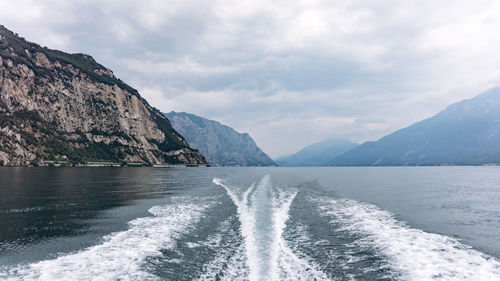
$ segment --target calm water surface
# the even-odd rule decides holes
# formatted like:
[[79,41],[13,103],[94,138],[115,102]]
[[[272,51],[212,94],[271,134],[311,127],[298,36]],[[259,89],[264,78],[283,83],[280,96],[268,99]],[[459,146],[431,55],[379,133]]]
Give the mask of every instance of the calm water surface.
[[500,167],[372,167],[368,168],[16,168],[0,168],[0,279],[7,280],[500,280]]

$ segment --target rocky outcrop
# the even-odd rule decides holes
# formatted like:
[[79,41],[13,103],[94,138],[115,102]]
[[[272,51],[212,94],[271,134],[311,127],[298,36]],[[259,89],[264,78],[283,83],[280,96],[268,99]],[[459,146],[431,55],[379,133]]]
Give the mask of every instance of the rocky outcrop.
[[171,112],[164,115],[171,121],[174,128],[185,137],[189,144],[194,148],[199,149],[202,154],[206,157],[208,164],[216,166],[271,166],[276,165],[271,158],[260,149],[252,138],[246,133],[239,133],[230,127],[223,125],[216,121],[206,119],[192,114],[184,113]]
[[75,163],[93,161],[141,162],[148,164],[205,164],[204,158],[197,150],[191,149],[183,137],[172,128],[170,122],[156,109],[150,106],[135,90],[116,77],[110,70],[99,64],[90,56],[83,54],[70,54],[45,48],[29,42],[0,26],[0,165],[21,165],[38,164],[45,160],[65,160]]

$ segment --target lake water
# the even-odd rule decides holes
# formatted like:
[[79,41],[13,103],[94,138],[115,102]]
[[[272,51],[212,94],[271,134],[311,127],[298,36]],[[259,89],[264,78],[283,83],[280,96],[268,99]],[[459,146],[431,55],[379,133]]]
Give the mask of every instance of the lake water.
[[0,280],[500,280],[500,167],[396,167],[334,168],[0,168]]

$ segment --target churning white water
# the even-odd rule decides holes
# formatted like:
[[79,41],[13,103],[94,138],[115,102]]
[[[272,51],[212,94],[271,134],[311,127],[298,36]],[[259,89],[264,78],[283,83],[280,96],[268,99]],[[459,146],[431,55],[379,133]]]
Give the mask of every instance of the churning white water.
[[297,193],[296,189],[285,191],[273,186],[269,176],[264,176],[256,185],[255,183],[239,194],[237,188],[232,188],[216,177],[212,182],[223,187],[236,206],[242,235],[244,239],[246,262],[249,268],[248,279],[252,281],[257,280],[329,280],[325,273],[318,270],[315,265],[304,259],[297,256],[287,245],[282,235],[289,217],[289,209]]
[[475,250],[468,246],[462,244],[455,239],[447,236],[425,232],[419,229],[412,228],[405,223],[394,218],[393,214],[370,204],[343,198],[311,198],[311,200],[316,201],[323,215],[331,218],[331,224],[341,224],[339,231],[345,231],[358,234],[360,238],[356,243],[356,247],[367,247],[375,249],[388,260],[392,268],[398,271],[402,280],[496,280],[500,280],[500,262],[494,258]]
[[[199,188],[185,196],[171,196],[160,204],[149,209],[150,216],[136,218],[130,221],[126,230],[115,232],[103,237],[94,245],[76,252],[62,253],[55,258],[32,263],[0,266],[0,280],[203,280],[240,281],[316,280],[500,280],[500,263],[497,259],[472,248],[449,236],[431,233],[415,228],[396,218],[393,214],[374,205],[345,198],[317,189],[313,182],[297,186],[285,181],[286,187],[276,184],[270,176],[265,176],[252,184],[241,184],[245,180],[238,177],[227,180],[211,175],[203,181],[210,182],[205,189]],[[17,214],[34,210],[28,210],[11,212]],[[141,210],[146,210],[153,204],[149,204]]]
[[76,253],[62,256],[51,260],[46,260],[31,264],[9,268],[0,272],[0,279],[12,281],[17,280],[107,280],[157,280],[155,276],[143,270],[144,260],[148,257],[161,255],[160,250],[176,247],[176,239],[188,231],[202,217],[203,213],[211,204],[202,202],[190,203],[188,199],[181,198],[179,204],[152,207],[149,212],[154,216],[138,218],[129,222],[129,230],[113,233],[103,238],[104,242]]

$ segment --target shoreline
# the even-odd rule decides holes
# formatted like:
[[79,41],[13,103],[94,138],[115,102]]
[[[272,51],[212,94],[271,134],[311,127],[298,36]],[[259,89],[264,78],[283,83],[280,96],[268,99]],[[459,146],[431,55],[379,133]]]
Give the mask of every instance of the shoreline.
[[90,162],[86,163],[79,163],[75,164],[69,163],[55,163],[36,165],[0,165],[0,168],[23,168],[66,167],[78,168],[79,167],[112,167],[116,168],[133,167],[169,168],[198,167],[227,167],[250,168],[321,168],[387,168],[410,167],[418,168],[435,167],[500,167],[500,164],[481,164],[475,165],[471,164],[457,165],[395,165],[391,166],[387,165],[381,166],[212,166],[208,164],[153,164],[123,163],[103,162],[101,163]]
[[129,163],[125,162],[119,163],[121,162],[91,162],[73,163],[66,161],[44,161],[40,164],[18,165],[0,165],[0,167],[12,168],[19,167],[27,168],[48,167],[76,167],[74,168],[83,167],[113,167],[117,168],[126,167],[148,167],[161,168],[184,167],[210,167],[210,165],[206,164],[154,164],[134,162]]

